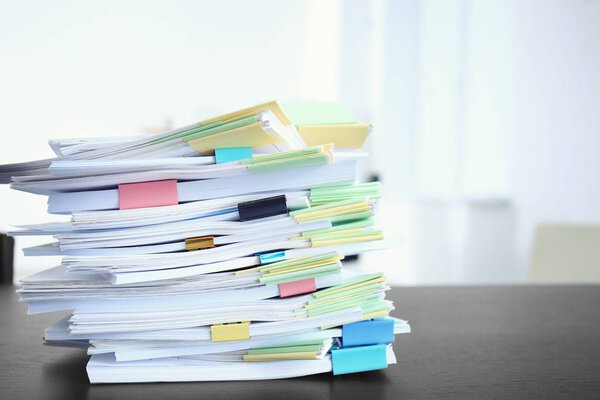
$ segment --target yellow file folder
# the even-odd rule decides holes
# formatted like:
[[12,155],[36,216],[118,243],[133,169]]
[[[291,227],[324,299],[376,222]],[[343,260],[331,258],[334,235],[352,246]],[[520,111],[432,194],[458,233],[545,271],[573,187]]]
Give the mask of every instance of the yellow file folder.
[[[276,116],[283,125],[288,125],[291,123],[288,117],[279,104],[275,101],[271,101],[269,102],[260,104],[240,110],[212,118],[201,121],[201,125],[208,125],[217,122],[226,122],[231,120],[235,120],[254,115],[262,111],[269,110]],[[245,147],[243,146],[235,146],[238,147]]]
[[279,142],[281,138],[270,134],[263,129],[260,121],[252,124],[216,134],[191,140],[187,143],[197,151],[204,154],[213,152],[215,148],[249,147],[254,148],[258,148]]

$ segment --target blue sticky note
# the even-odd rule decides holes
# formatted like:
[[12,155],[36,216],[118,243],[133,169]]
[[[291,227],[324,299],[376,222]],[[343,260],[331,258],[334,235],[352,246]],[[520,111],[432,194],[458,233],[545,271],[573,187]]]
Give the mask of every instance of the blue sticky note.
[[394,321],[390,318],[377,318],[371,320],[352,323],[343,325],[342,330],[342,338],[343,346],[347,347],[378,344],[384,344],[394,342]]
[[273,263],[286,260],[285,259],[285,251],[277,251],[279,252],[264,253],[259,255],[260,263],[262,265]]
[[387,345],[374,345],[370,346],[356,347],[331,350],[331,355],[333,374],[337,375],[367,371],[383,369],[387,368]]
[[245,159],[252,158],[252,147],[240,147],[238,148],[219,148],[215,149],[215,156],[217,164],[230,162],[233,161],[237,161]]

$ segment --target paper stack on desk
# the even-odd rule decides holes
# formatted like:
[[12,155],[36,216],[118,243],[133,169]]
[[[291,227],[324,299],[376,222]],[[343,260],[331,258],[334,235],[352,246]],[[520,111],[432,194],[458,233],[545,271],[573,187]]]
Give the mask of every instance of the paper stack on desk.
[[291,114],[305,123],[318,121],[318,130],[327,131],[327,115],[336,115],[331,120],[334,136],[322,135],[327,142],[318,144],[317,128],[309,129],[311,146],[307,146],[299,123],[295,123],[278,103],[270,102],[215,118],[160,135],[134,138],[58,140],[49,142],[58,158],[0,167],[4,180],[10,175],[12,188],[48,196],[48,212],[72,216],[68,222],[20,226],[12,235],[51,235],[55,241],[23,250],[28,256],[62,255],[62,264],[24,279],[18,292],[32,314],[59,311],[71,312],[45,331],[46,344],[85,347],[91,357],[86,369],[91,383],[126,382],[276,379],[328,372],[339,374],[381,369],[396,361],[391,345],[396,334],[411,332],[408,322],[388,316],[395,306],[384,297],[389,287],[382,273],[360,274],[342,266],[344,257],[395,245],[399,240],[386,238],[373,225],[374,202],[380,197],[380,183],[357,183],[356,164],[366,154],[351,146],[361,146],[368,131],[354,121],[342,118],[339,107],[322,104],[291,107]]

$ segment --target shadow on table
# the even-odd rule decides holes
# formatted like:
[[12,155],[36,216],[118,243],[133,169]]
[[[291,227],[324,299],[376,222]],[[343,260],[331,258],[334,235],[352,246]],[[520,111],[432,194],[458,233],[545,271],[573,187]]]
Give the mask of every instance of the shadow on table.
[[84,352],[74,352],[56,361],[50,362],[45,364],[42,371],[44,382],[50,383],[53,387],[40,387],[41,392],[39,398],[62,400],[71,399],[84,399],[88,398],[90,386],[87,376],[86,369],[88,358]]

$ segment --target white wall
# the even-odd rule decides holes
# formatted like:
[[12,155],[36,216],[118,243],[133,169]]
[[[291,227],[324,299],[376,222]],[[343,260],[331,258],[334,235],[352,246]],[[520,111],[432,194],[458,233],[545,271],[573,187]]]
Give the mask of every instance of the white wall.
[[514,34],[518,40],[515,45],[515,95],[514,110],[515,130],[513,146],[512,194],[517,208],[519,226],[517,241],[520,268],[524,269],[528,261],[535,225],[542,221],[556,221],[600,224],[600,1],[565,1],[515,2]]
[[[385,257],[367,256],[382,265],[391,257],[402,260],[392,272],[399,281],[414,283],[502,283],[527,281],[534,227],[542,221],[600,223],[600,131],[600,3],[596,1],[447,1],[385,0],[371,2],[371,7],[356,14],[353,25],[341,24],[354,36],[360,35],[352,30],[374,19],[368,33],[372,36],[383,30],[381,49],[373,63],[380,66],[378,78],[371,81],[379,95],[373,112],[376,129],[372,143],[372,168],[380,172],[390,197],[397,200],[388,206],[388,216],[409,240],[405,248]],[[366,68],[347,63],[346,77],[360,73]],[[357,82],[348,78],[341,86]]]
[[[283,1],[274,0],[202,2],[188,1],[66,2],[0,1],[0,162],[11,162],[50,156],[46,141],[51,137],[114,135],[154,131],[195,121],[219,112],[269,99],[339,99],[362,119],[376,124],[368,145],[373,157],[363,168],[364,173],[377,172],[384,180],[386,199],[378,215],[387,232],[405,235],[409,242],[399,250],[366,257],[366,267],[386,265],[396,283],[448,283],[523,282],[527,279],[529,254],[534,226],[543,220],[600,223],[600,133],[600,1],[387,0]],[[1,189],[0,230],[13,223],[36,223],[45,219],[45,198]],[[17,259],[20,274],[54,261]]]

